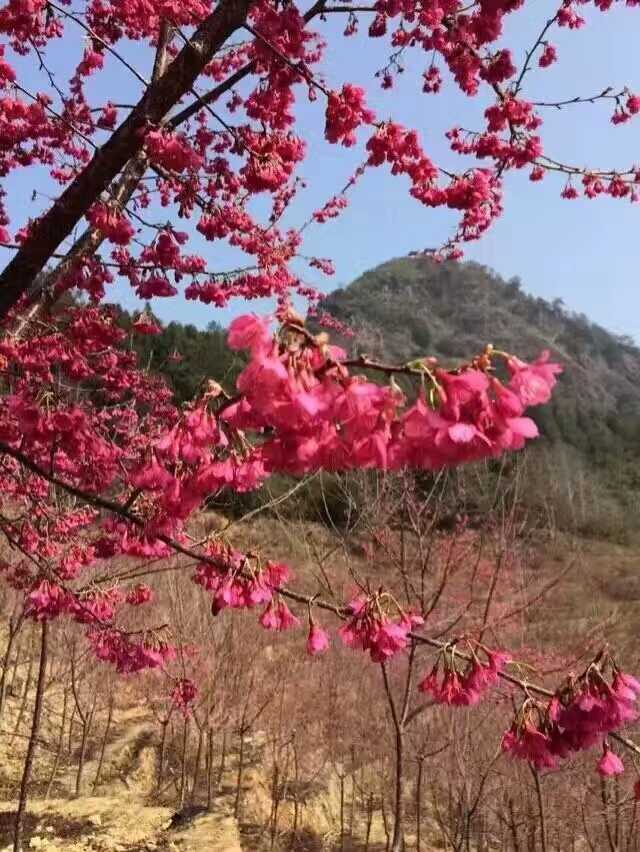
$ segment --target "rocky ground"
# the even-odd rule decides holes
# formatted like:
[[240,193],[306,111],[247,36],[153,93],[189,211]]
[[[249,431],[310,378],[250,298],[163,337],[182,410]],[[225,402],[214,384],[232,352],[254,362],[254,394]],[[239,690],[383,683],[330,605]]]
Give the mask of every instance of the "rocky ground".
[[[216,799],[215,808],[211,813],[187,809],[183,819],[176,818],[175,808],[156,805],[153,800],[157,756],[152,724],[142,711],[131,708],[118,713],[110,742],[105,751],[100,785],[91,794],[74,797],[34,798],[29,805],[26,823],[27,847],[44,852],[189,852],[242,852],[238,827],[232,815],[232,801],[223,795]],[[10,850],[15,801],[0,802],[0,851]],[[12,756],[3,737],[1,773],[5,781],[14,774]],[[73,790],[73,778],[63,773],[55,787],[58,794],[66,787]],[[95,777],[97,763],[95,759],[87,762],[84,775],[88,780]],[[46,771],[46,765],[41,765],[41,771]]]
[[[270,848],[267,826],[270,812],[270,782],[262,769],[265,744],[259,735],[247,740],[241,821],[234,819],[234,808],[237,755],[229,754],[226,769],[210,813],[203,807],[186,805],[182,811],[158,804],[155,790],[158,752],[157,731],[143,709],[129,708],[116,713],[111,737],[104,754],[100,785],[91,785],[97,769],[97,758],[88,761],[84,770],[85,787],[92,795],[73,796],[75,768],[62,773],[55,786],[56,795],[40,799],[50,767],[46,761],[39,761],[40,775],[34,779],[34,796],[28,806],[25,848],[47,852],[252,852]],[[315,852],[327,848],[338,848],[339,793],[334,782],[328,781],[305,805],[298,837],[293,846],[288,839],[284,848],[299,852]],[[8,748],[8,738],[3,738],[0,750],[0,781],[14,785],[19,775],[23,750]],[[0,800],[0,852],[12,852],[11,841],[16,802]],[[368,852],[383,850],[383,826],[374,820],[370,833]],[[291,803],[284,802],[279,815],[280,831],[285,837],[292,821]],[[10,700],[8,709],[10,720],[17,710]],[[355,826],[355,833],[364,834],[364,826]],[[352,848],[360,850],[366,847],[360,842]]]

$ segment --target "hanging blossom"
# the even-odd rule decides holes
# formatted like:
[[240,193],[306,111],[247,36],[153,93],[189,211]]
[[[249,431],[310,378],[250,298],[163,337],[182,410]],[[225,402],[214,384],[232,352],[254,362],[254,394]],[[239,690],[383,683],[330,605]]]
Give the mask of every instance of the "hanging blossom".
[[[547,403],[561,368],[545,353],[531,365],[489,348],[483,356],[455,373],[444,372],[434,360],[411,362],[406,373],[424,379],[430,393],[420,393],[412,405],[396,384],[380,385],[350,374],[344,365],[344,353],[329,345],[324,337],[314,338],[295,322],[285,323],[280,339],[272,339],[265,321],[241,317],[230,326],[230,347],[249,350],[250,360],[236,382],[243,399],[225,408],[221,419],[237,428],[261,428],[274,433],[259,447],[265,469],[301,474],[319,469],[336,470],[373,467],[397,470],[405,466],[434,469],[498,455],[505,451],[522,448],[527,440],[538,436],[536,424],[524,414],[526,406]],[[494,358],[504,359],[511,378],[505,385],[489,371]]]
[[570,755],[602,744],[604,751],[597,770],[604,776],[618,774],[624,770],[621,761],[608,747],[606,736],[639,719],[640,711],[637,701],[640,694],[640,681],[631,675],[622,671],[607,652],[602,652],[579,677],[569,677],[567,681],[545,705],[534,698],[527,698],[519,710],[510,729],[503,736],[502,745],[503,751],[531,763],[538,769],[555,769]]
[[288,564],[267,561],[264,565],[242,553],[220,539],[215,539],[206,543],[205,550],[208,559],[197,567],[193,581],[212,594],[212,611],[215,616],[224,609],[252,608],[267,603],[267,609],[263,615],[263,626],[268,629],[285,629],[294,623],[289,624],[285,609],[273,608],[273,602],[279,588],[285,585],[293,576]]
[[94,630],[88,633],[89,641],[98,660],[111,663],[119,674],[131,674],[150,669],[162,669],[169,663],[177,659],[177,651],[175,646],[150,633],[145,635],[140,639],[134,639],[118,629],[102,630]]
[[198,688],[189,678],[181,678],[176,683],[171,693],[171,699],[174,706],[179,709],[185,718],[191,715],[193,706],[198,696]]
[[309,631],[306,648],[309,656],[317,656],[324,653],[330,647],[330,638],[328,632],[314,621],[310,614],[309,627]]
[[339,635],[346,646],[368,652],[373,662],[381,663],[385,662],[407,647],[410,641],[409,634],[413,628],[423,624],[422,616],[412,613],[405,613],[388,592],[380,592],[369,596],[359,595],[345,607],[349,617],[346,623],[339,630]]
[[437,703],[458,706],[472,706],[478,704],[499,681],[500,675],[512,658],[508,652],[490,650],[481,644],[468,641],[472,657],[468,660],[456,655],[456,645],[452,644],[445,646],[434,666],[421,682],[418,687],[420,691],[431,695]]
[[363,124],[371,124],[375,118],[375,113],[366,107],[365,98],[366,93],[363,88],[349,84],[345,84],[340,92],[333,92],[329,94],[326,112],[326,119],[325,138],[332,143],[339,143],[348,147],[353,146],[357,140],[355,130]]
[[110,206],[102,203],[96,203],[91,209],[88,214],[89,222],[95,227],[102,231],[106,238],[110,240],[114,244],[123,246],[130,243],[135,231],[128,217],[114,206]]

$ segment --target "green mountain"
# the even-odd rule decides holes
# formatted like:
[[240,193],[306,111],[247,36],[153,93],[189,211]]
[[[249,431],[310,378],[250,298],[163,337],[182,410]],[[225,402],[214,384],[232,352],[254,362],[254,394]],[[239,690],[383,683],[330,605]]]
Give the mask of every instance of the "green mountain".
[[343,343],[354,351],[394,361],[404,361],[428,354],[438,356],[444,364],[455,363],[481,351],[488,342],[528,360],[548,348],[565,369],[552,403],[533,412],[543,436],[534,451],[537,464],[528,466],[528,484],[537,490],[539,502],[547,492],[553,521],[563,525],[570,520],[584,532],[617,535],[632,528],[639,515],[640,483],[640,350],[630,339],[612,334],[583,316],[568,312],[560,299],[551,303],[524,293],[518,278],[505,282],[490,270],[475,263],[435,263],[427,258],[411,257],[390,261],[368,272],[347,287],[333,292],[323,301],[322,308],[357,332],[355,339]]

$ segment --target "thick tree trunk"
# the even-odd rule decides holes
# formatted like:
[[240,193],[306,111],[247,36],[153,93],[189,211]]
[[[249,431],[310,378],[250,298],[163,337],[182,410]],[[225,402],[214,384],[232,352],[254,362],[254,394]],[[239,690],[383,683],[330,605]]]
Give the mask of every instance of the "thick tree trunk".
[[293,808],[294,808],[290,843],[289,848],[291,850],[295,850],[297,842],[298,826],[299,822],[300,806],[299,800],[296,795],[293,802]]
[[180,799],[180,809],[184,808],[186,799],[187,785],[187,762],[188,740],[189,729],[187,716],[184,720],[183,731],[181,766]]
[[81,744],[80,748],[77,771],[76,772],[75,788],[74,795],[76,798],[80,797],[82,790],[82,785],[87,742],[88,732],[88,727],[87,723],[83,723],[82,730]]
[[161,722],[162,728],[162,733],[161,737],[158,761],[158,769],[156,789],[157,794],[160,792],[162,785],[164,771],[164,767],[166,755],[166,748],[167,734],[169,719],[167,719]]
[[214,753],[213,744],[213,731],[209,730],[207,734],[207,810],[211,812],[213,801],[213,757]]
[[344,848],[345,830],[345,793],[344,776],[341,772],[339,776],[340,788],[340,852],[343,852]]
[[547,852],[547,840],[546,823],[544,802],[539,774],[532,764],[530,764],[530,770],[534,780],[535,787],[538,806],[538,812],[540,824],[540,846],[541,852]]
[[90,712],[85,724],[83,724],[83,729],[81,747],[76,783],[75,796],[78,797],[83,793],[83,778],[88,740],[92,730],[96,703],[96,695],[94,694],[93,700]]
[[404,732],[401,728],[397,728],[395,737],[396,751],[395,780],[394,817],[393,835],[391,845],[390,852],[404,852],[405,848],[404,833],[405,804],[404,801]]
[[77,708],[74,703],[70,717],[68,737],[67,744],[66,753],[66,757],[67,765],[69,765],[71,761],[71,755],[73,739],[73,728],[77,711]]
[[[392,718],[395,742],[395,773],[394,796],[394,813],[393,832],[389,852],[405,852],[404,828],[405,814],[404,785],[404,738],[405,732],[404,725],[407,708],[408,687],[410,683],[410,674],[409,672],[405,694],[404,705],[400,713],[396,706],[389,681],[385,664],[381,663],[381,669],[385,691]],[[413,658],[412,654],[410,664]]]
[[[83,710],[81,706],[77,685],[75,658],[75,649],[74,647],[71,658],[71,685],[74,702],[82,727],[81,743],[75,784],[75,790],[74,794],[76,797],[80,796],[82,789],[82,783],[87,743],[90,730],[93,720],[96,702],[96,695],[94,691],[91,708],[88,712]],[[71,752],[71,747],[73,719],[70,727],[69,750]]]
[[223,733],[221,756],[216,783],[216,790],[219,790],[221,785],[225,769],[227,752],[227,733],[226,728]]
[[353,750],[351,759],[352,765],[352,769],[350,777],[351,779],[351,794],[349,806],[349,821],[348,832],[351,844],[353,840],[355,814],[356,808],[357,786],[355,770],[353,768],[355,760]]
[[272,797],[270,824],[270,850],[274,849],[277,832],[279,801],[279,791],[280,771],[276,756],[273,770],[271,790],[271,799]]
[[367,818],[365,840],[364,852],[369,852],[369,847],[373,818],[373,795],[374,794],[370,793],[367,800]]
[[512,845],[514,852],[520,852],[520,845],[518,832],[518,828],[515,816],[513,803],[513,799],[509,798],[508,802],[509,814],[509,818],[508,823],[511,836]]
[[389,852],[391,843],[391,835],[389,829],[386,807],[386,800],[385,796],[384,785],[381,790],[381,814],[383,825],[384,830],[386,838],[386,852]]
[[14,696],[14,690],[16,677],[21,655],[22,645],[23,644],[22,639],[23,634],[19,636],[16,650],[16,654],[12,668],[12,672],[9,687],[9,693]]
[[421,841],[422,800],[423,761],[420,757],[418,761],[418,766],[416,786],[416,799],[415,803],[416,817],[416,852],[422,852]]
[[31,686],[33,675],[33,658],[31,658],[29,662],[24,689],[21,697],[21,701],[19,710],[12,736],[9,742],[9,748],[13,746],[16,736],[19,732],[25,715],[28,701],[28,697]]
[[49,628],[48,621],[43,621],[41,629],[41,642],[39,668],[35,698],[31,733],[25,758],[18,805],[14,827],[13,852],[22,852],[23,848],[24,818],[26,810],[29,784],[36,750],[42,712],[45,685],[48,650],[48,632]]

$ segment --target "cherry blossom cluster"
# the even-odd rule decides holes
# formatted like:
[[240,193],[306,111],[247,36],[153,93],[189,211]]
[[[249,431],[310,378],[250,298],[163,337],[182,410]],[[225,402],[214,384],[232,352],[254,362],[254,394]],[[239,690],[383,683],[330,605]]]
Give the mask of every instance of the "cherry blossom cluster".
[[597,769],[603,777],[618,774],[624,769],[621,759],[609,749],[606,737],[638,719],[640,712],[637,702],[640,695],[640,681],[631,675],[620,670],[608,653],[604,652],[578,677],[569,677],[567,681],[546,704],[528,697],[519,710],[511,727],[503,736],[502,749],[514,757],[528,761],[538,769],[550,770],[558,767],[560,762],[576,752],[587,750],[601,744],[604,750]]
[[272,338],[267,321],[248,315],[232,322],[229,337],[230,348],[250,350],[250,361],[236,382],[243,399],[226,408],[221,418],[240,429],[263,429],[267,436],[261,446],[261,456],[267,470],[286,470],[297,475],[321,468],[331,470],[375,467],[397,470],[405,466],[432,469],[498,455],[505,451],[523,448],[526,441],[538,435],[534,421],[523,415],[526,407],[548,402],[561,367],[549,361],[547,352],[531,365],[507,355],[502,356],[510,379],[505,385],[493,372],[492,349],[467,366],[448,373],[432,360],[422,360],[407,366],[406,372],[419,378],[425,387],[411,403],[396,383],[378,384],[347,371],[343,352],[329,345],[323,336],[314,339],[302,326],[286,323],[280,340]]
[[194,581],[212,594],[212,613],[216,615],[226,608],[252,608],[262,604],[267,604],[267,608],[261,617],[263,625],[269,629],[286,629],[294,624],[287,623],[287,616],[279,623],[277,615],[286,611],[277,607],[275,611],[272,604],[279,588],[287,583],[291,577],[291,572],[287,564],[268,561],[264,566],[255,563],[248,557],[220,539],[215,539],[207,543],[205,550],[208,560],[199,564],[194,577]]
[[[292,578],[291,570],[286,564],[269,561],[262,565],[255,556],[242,553],[218,537],[207,542],[205,549],[207,558],[198,565],[193,580],[212,595],[211,613],[217,615],[226,608],[249,609],[266,604],[258,620],[263,628],[270,631],[283,632],[301,625],[299,618],[291,611],[285,599],[288,593],[285,586]],[[424,623],[418,614],[403,612],[389,593],[381,591],[372,595],[359,595],[341,609],[346,620],[338,632],[345,645],[368,652],[373,662],[384,662],[409,646],[411,629]],[[309,599],[309,630],[306,648],[310,657],[325,653],[330,644],[329,633],[318,624],[312,613],[313,600]]]
[[471,653],[470,657],[456,655],[456,643],[444,647],[431,671],[423,678],[418,687],[421,692],[431,695],[437,703],[455,706],[474,706],[486,697],[489,690],[499,682],[499,678],[505,667],[511,660],[511,655],[505,652],[490,650],[480,644],[469,643]]
[[[65,614],[84,624],[114,629],[120,607],[135,607],[151,602],[151,590],[144,586],[100,588],[86,582],[107,561],[121,555],[152,560],[171,555],[173,538],[183,543],[187,522],[209,497],[225,489],[245,491],[257,488],[271,472],[348,469],[359,466],[398,467],[407,464],[430,467],[490,456],[521,445],[536,433],[533,422],[522,416],[526,407],[548,401],[559,367],[543,359],[531,365],[503,355],[511,381],[505,386],[492,374],[491,352],[450,374],[428,360],[397,369],[414,377],[422,389],[412,404],[393,381],[379,385],[351,372],[343,351],[329,345],[326,335],[313,336],[298,317],[288,314],[275,337],[268,320],[249,315],[235,320],[229,329],[229,346],[249,350],[250,360],[238,380],[239,395],[231,398],[214,382],[181,411],[172,403],[170,390],[161,379],[140,370],[114,311],[71,306],[23,338],[8,334],[0,344],[0,374],[7,390],[0,399],[0,442],[5,449],[0,472],[5,499],[28,510],[21,514],[6,512],[2,529],[23,556],[2,568],[9,583],[25,592],[28,615],[39,621]],[[264,566],[216,540],[206,546],[195,580],[212,594],[212,610],[266,605],[260,621],[267,629],[284,630],[298,623],[278,593],[290,577],[287,566],[269,561]],[[392,635],[410,631],[411,617],[388,622],[374,597],[351,615],[353,638],[379,656],[392,648]],[[73,502],[53,512],[44,507],[59,488],[87,497],[85,504]],[[155,247],[158,262],[174,258],[179,243],[167,234]],[[151,317],[142,315],[131,326],[132,333],[153,334],[160,330]],[[90,497],[111,494],[107,505],[114,508],[101,516]]]
[[135,640],[118,629],[94,630],[88,632],[88,637],[97,659],[113,664],[117,672],[121,674],[130,674],[149,669],[162,669],[167,663],[176,659],[176,648],[151,633],[143,635],[141,639]]
[[[288,593],[285,586],[293,578],[289,565],[268,561],[262,566],[257,557],[239,552],[220,537],[208,541],[205,547],[206,561],[200,562],[192,579],[212,595],[211,613],[217,615],[226,608],[249,609],[266,604],[258,620],[263,629],[280,633],[301,626],[300,620],[290,609],[285,599]],[[342,608],[346,621],[338,632],[345,645],[367,651],[374,662],[383,662],[406,648],[409,643],[409,634],[413,627],[423,624],[423,619],[415,614],[405,614],[387,593],[381,591],[373,596],[360,595]],[[309,630],[306,648],[309,656],[317,656],[328,649],[330,642],[329,633],[319,625],[312,614],[313,601],[309,600]]]
[[186,717],[190,715],[192,707],[198,696],[198,689],[196,685],[193,681],[187,678],[179,678],[172,691],[171,696],[173,706],[177,707],[182,713]]
[[339,93],[330,93],[327,105],[325,135],[328,141],[335,144],[339,143],[348,147],[353,146],[356,142],[356,135],[354,131],[363,124],[371,124],[375,118],[375,113],[366,107],[365,100],[365,89],[349,84],[345,84]]
[[413,613],[405,613],[387,592],[381,591],[371,595],[360,595],[352,600],[347,606],[348,620],[339,630],[339,635],[346,646],[368,652],[373,662],[384,663],[408,647],[410,640],[409,635],[413,628],[425,623],[420,615]]

